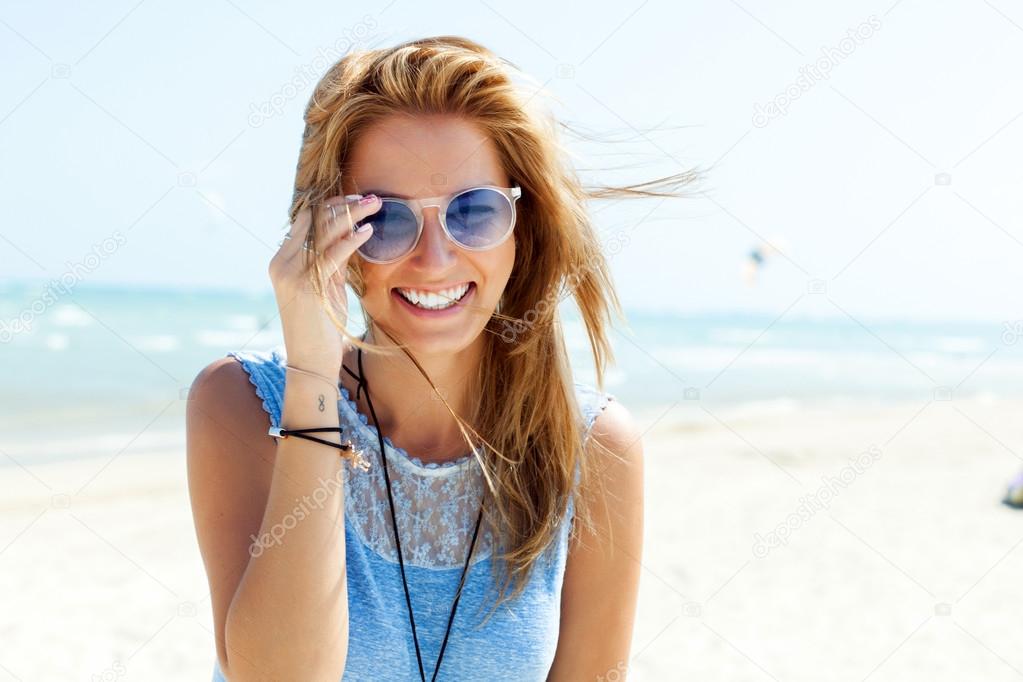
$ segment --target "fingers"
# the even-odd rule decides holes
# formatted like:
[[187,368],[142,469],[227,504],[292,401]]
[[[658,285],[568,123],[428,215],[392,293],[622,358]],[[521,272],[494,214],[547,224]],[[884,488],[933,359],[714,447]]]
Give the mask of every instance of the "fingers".
[[369,239],[373,231],[371,223],[365,223],[359,227],[357,231],[353,230],[354,225],[378,211],[381,205],[379,198],[374,195],[363,196],[359,195],[346,195],[343,200],[335,199],[328,200],[324,208],[326,221],[324,254],[336,271],[345,269],[349,259],[359,247]]
[[300,211],[295,220],[290,226],[289,230],[282,241],[278,253],[279,256],[286,261],[290,261],[293,256],[300,252],[302,245],[306,243],[311,223],[311,213],[309,209],[305,208]]
[[278,253],[288,262],[297,255],[302,255],[302,248],[307,242],[312,225],[313,212],[316,212],[318,222],[325,227],[319,241],[328,246],[342,236],[352,236],[352,225],[378,210],[381,204],[377,196],[348,195],[344,197],[333,197],[320,205],[303,209],[299,213],[289,232],[290,238],[283,239]]
[[354,232],[349,232],[347,236],[336,238],[325,250],[325,256],[335,269],[335,271],[345,268],[348,260],[360,246],[368,240],[374,231],[371,223],[364,223]]
[[328,245],[334,242],[337,238],[351,235],[353,225],[379,210],[381,203],[376,195],[348,195],[342,198],[338,197],[327,200],[322,208],[322,218],[326,231],[324,243]]

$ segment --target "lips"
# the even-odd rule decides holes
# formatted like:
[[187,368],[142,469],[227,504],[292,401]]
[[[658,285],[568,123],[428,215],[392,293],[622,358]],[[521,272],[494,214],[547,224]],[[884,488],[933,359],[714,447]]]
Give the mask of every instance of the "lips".
[[462,283],[437,289],[426,289],[399,287],[394,288],[404,299],[417,306],[426,309],[440,309],[448,307],[462,298],[468,291],[472,283],[467,281]]
[[474,281],[470,283],[460,298],[453,305],[449,300],[436,298],[432,300],[449,304],[443,307],[430,308],[415,304],[404,296],[399,288],[391,288],[391,295],[400,306],[415,316],[429,318],[457,315],[464,306],[475,294],[477,287]]

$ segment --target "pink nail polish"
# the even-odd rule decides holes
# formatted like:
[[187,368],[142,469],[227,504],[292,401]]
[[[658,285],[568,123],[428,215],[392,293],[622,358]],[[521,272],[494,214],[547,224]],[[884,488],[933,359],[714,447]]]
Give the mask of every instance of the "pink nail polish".
[[377,200],[377,196],[374,194],[365,196],[359,200],[359,205],[365,205],[373,203]]

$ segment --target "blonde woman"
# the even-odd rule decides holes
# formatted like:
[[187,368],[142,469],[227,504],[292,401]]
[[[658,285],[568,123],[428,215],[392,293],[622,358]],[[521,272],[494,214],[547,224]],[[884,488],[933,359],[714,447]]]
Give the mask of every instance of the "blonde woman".
[[[187,413],[189,483],[195,523],[211,591],[217,657],[213,680],[530,680],[625,679],[641,568],[643,517],[642,441],[630,412],[599,387],[611,353],[605,327],[618,302],[584,202],[590,196],[652,193],[636,187],[585,192],[567,164],[552,122],[534,106],[513,67],[471,40],[440,36],[347,55],[322,78],[307,107],[289,231],[268,267],[283,326],[284,347],[265,351],[236,351],[204,368],[193,383]],[[599,386],[573,381],[556,306],[568,294],[576,299],[592,346]],[[348,333],[346,286],[351,286],[364,311],[365,335]]]

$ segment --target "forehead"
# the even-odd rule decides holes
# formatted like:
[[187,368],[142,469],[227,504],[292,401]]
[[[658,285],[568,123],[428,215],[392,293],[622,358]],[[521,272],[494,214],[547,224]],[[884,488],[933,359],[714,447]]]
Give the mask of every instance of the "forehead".
[[386,194],[416,197],[443,195],[466,187],[483,184],[507,186],[508,182],[495,145],[480,127],[464,119],[441,115],[393,115],[379,121],[365,130],[355,141],[347,161],[348,172],[345,182],[346,193],[356,191],[363,194],[369,188]]

